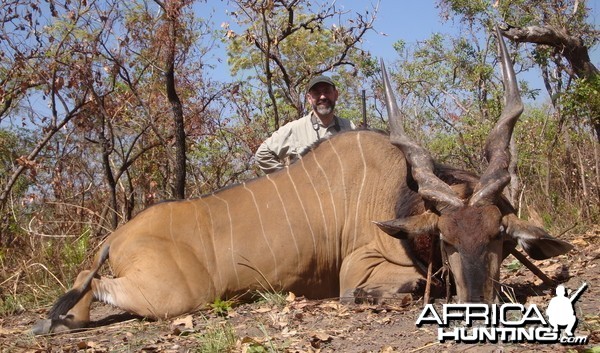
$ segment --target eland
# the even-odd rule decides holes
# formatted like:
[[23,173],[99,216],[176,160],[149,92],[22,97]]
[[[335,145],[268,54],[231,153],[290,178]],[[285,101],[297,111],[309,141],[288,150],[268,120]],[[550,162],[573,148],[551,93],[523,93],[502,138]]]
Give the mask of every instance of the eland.
[[[533,259],[542,259],[566,253],[572,248],[568,243],[550,236],[542,229],[517,218],[514,209],[501,193],[509,181],[509,144],[514,126],[523,109],[512,65],[502,38],[496,30],[505,89],[505,105],[497,123],[489,135],[485,149],[488,165],[481,177],[457,169],[436,164],[428,152],[407,136],[383,62],[382,68],[391,135],[363,130],[344,132],[321,142],[294,164],[280,171],[194,199],[159,203],[146,209],[106,238],[90,269],[78,275],[72,288],[57,300],[47,318],[36,325],[34,333],[43,333],[84,327],[90,322],[90,304],[95,300],[113,305],[125,311],[148,318],[163,319],[199,310],[218,298],[246,298],[252,291],[265,288],[291,292],[311,298],[339,297],[347,301],[363,295],[379,298],[422,291],[429,250],[430,238],[439,239],[439,259],[451,270],[459,302],[491,302],[495,300],[501,262],[518,243]],[[99,271],[108,259],[113,277],[100,277]]]

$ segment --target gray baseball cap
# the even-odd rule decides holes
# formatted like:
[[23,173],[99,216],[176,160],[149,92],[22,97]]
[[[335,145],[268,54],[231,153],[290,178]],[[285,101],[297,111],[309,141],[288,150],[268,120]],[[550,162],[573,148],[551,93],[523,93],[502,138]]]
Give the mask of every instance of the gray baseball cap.
[[335,85],[333,81],[328,77],[323,75],[319,75],[312,78],[309,82],[307,86],[307,91],[311,91],[309,90],[314,86],[319,83],[325,83],[329,84],[335,88]]

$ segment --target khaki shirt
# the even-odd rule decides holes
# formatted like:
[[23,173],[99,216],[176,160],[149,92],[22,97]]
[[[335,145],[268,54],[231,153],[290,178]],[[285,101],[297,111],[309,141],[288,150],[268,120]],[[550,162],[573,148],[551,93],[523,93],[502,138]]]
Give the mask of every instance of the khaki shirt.
[[340,131],[355,129],[355,125],[350,121],[336,116],[333,122],[327,127],[322,124],[320,119],[312,112],[307,115],[297,120],[288,123],[273,133],[273,135],[264,141],[255,153],[255,158],[261,169],[266,173],[271,173],[282,168],[294,162],[316,142],[323,138],[328,137],[338,132],[336,128],[336,121]]

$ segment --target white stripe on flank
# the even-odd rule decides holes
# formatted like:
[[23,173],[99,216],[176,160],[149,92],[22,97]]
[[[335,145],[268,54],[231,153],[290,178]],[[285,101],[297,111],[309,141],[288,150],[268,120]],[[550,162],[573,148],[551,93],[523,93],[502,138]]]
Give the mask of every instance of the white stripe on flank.
[[[211,236],[214,232],[210,234],[205,234],[199,217],[200,213],[197,203],[194,201],[190,201],[194,208],[195,219],[197,228],[195,233],[200,240],[202,248],[204,255],[204,265],[209,274],[214,273],[214,269],[215,265],[213,261],[209,261],[208,253],[206,247],[205,241],[205,236],[215,238]],[[217,270],[221,286],[222,289],[222,281],[220,277],[220,271]],[[214,283],[214,280],[212,280],[208,283],[211,283],[211,287]],[[206,205],[205,201],[201,198],[199,199]],[[212,291],[214,289],[209,287],[209,291]],[[212,228],[212,219],[210,219],[211,225]]]
[[338,160],[340,168],[341,173],[340,174],[341,176],[342,190],[344,190],[343,194],[344,200],[344,215],[343,219],[347,219],[348,207],[348,202],[345,181],[345,175],[344,166],[343,162],[331,141],[332,140],[326,140],[326,141],[330,146],[334,152]]
[[[235,273],[238,285],[239,285],[240,281],[235,260],[234,247],[234,240],[233,227],[232,218],[228,201],[218,196],[217,194],[213,193],[212,196],[221,201],[225,203],[227,211],[228,219],[229,219],[230,237],[230,250],[232,263]],[[215,255],[217,255],[216,248],[215,249]],[[213,246],[215,245],[215,241],[213,241]]]
[[354,237],[353,241],[352,250],[354,250],[356,246],[357,233],[359,229],[358,225],[359,221],[359,212],[361,205],[361,199],[366,180],[367,168],[362,144],[360,138],[361,134],[356,134],[357,138],[357,144],[359,148],[360,156],[363,163],[362,179],[359,190],[356,203],[355,219],[354,226]]
[[[273,185],[275,189],[277,195],[282,205],[282,207],[289,229],[291,235],[296,249],[298,259],[301,256],[300,251],[294,231],[290,221],[286,206],[280,193],[278,187],[274,181],[271,178],[269,174],[267,174],[266,177]],[[299,261],[297,263],[299,266]]]
[[303,158],[300,162],[305,173],[317,197],[320,209],[321,216],[323,221],[324,228],[325,234],[324,232],[325,238],[325,253],[326,255],[331,248],[329,243],[330,239],[326,216],[323,207],[323,203],[320,196],[319,192],[316,188],[312,176],[308,173]]
[[335,201],[333,196],[332,187],[331,183],[328,176],[318,160],[318,155],[317,154],[313,154],[315,162],[316,162],[317,166],[323,175],[327,184],[327,188],[330,197],[333,210],[334,222],[334,230],[335,232],[339,231],[337,213]]
[[250,194],[254,203],[255,207],[259,217],[259,221],[261,228],[263,237],[268,248],[272,255],[274,261],[275,277],[275,278],[279,278],[278,272],[278,268],[277,259],[275,254],[272,248],[269,240],[266,235],[266,233],[264,227],[263,219],[259,206],[257,202],[254,194],[252,190],[248,188],[245,182],[241,184],[243,185],[243,186]]
[[326,218],[324,212],[322,201],[320,197],[320,195],[314,184],[312,177],[308,172],[305,165],[304,160],[300,160],[300,162],[305,173],[316,195],[318,200],[323,221],[325,228],[325,234],[328,235],[328,230]]
[[[329,177],[319,162],[318,155],[314,153],[314,158],[318,168],[324,176],[327,184],[327,190],[329,193],[329,197],[331,200],[331,207],[333,211],[333,222],[334,226],[333,230],[333,234],[327,233],[327,242],[326,246],[329,251],[335,251],[335,258],[337,269],[340,265],[341,252],[339,240],[341,230],[338,223],[337,212],[335,201],[332,190],[331,182],[329,181]],[[329,239],[332,235],[334,238],[334,244],[329,244]],[[329,246],[333,245],[333,249]]]
[[302,197],[299,192],[295,183],[291,176],[289,166],[286,166],[286,172],[294,188],[297,197],[301,207],[305,216],[306,221],[308,225],[309,229],[311,233],[313,244],[313,254],[317,254],[316,244],[316,240],[314,231],[313,231],[309,217],[302,201]]
[[[342,219],[347,222],[348,207],[348,203],[347,192],[345,181],[345,174],[343,161],[335,148],[331,140],[325,140],[336,156],[338,160],[340,173],[340,181],[342,185],[342,194],[344,205],[344,213]],[[336,261],[340,261],[343,257],[342,250],[343,252],[342,246],[344,242],[339,239],[343,236],[342,232],[344,225],[337,227],[337,209],[336,211],[336,230],[335,234],[336,238],[336,242],[334,245],[336,252]],[[339,262],[337,268],[340,268],[341,264]],[[332,203],[333,201],[333,194],[332,196]],[[330,188],[332,186],[328,184]]]

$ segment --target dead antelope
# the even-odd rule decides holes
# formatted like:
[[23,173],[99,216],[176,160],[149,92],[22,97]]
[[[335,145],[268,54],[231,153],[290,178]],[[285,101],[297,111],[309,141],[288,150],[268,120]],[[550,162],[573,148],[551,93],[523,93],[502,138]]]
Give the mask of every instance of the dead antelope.
[[[49,313],[49,319],[39,323],[33,331],[39,333],[83,327],[89,322],[91,301],[98,300],[138,315],[151,318],[166,318],[201,309],[217,298],[243,297],[255,289],[271,288],[278,291],[289,291],[311,298],[341,297],[347,299],[365,292],[376,298],[417,291],[424,280],[423,266],[418,249],[423,236],[439,236],[442,252],[454,277],[459,302],[493,301],[501,262],[518,242],[532,258],[541,259],[565,253],[571,248],[569,244],[551,237],[543,230],[518,219],[501,193],[508,181],[509,143],[513,128],[523,108],[511,63],[502,39],[498,36],[506,94],[506,107],[489,137],[486,149],[489,166],[481,178],[459,170],[437,166],[426,151],[405,135],[387,74],[383,69],[391,136],[371,131],[350,131],[321,142],[296,163],[278,172],[196,199],[161,203],[148,208],[108,237],[96,257],[91,269],[79,274],[72,289],[59,298]],[[114,277],[99,277],[99,270],[108,258]],[[372,221],[391,219],[375,226]]]

